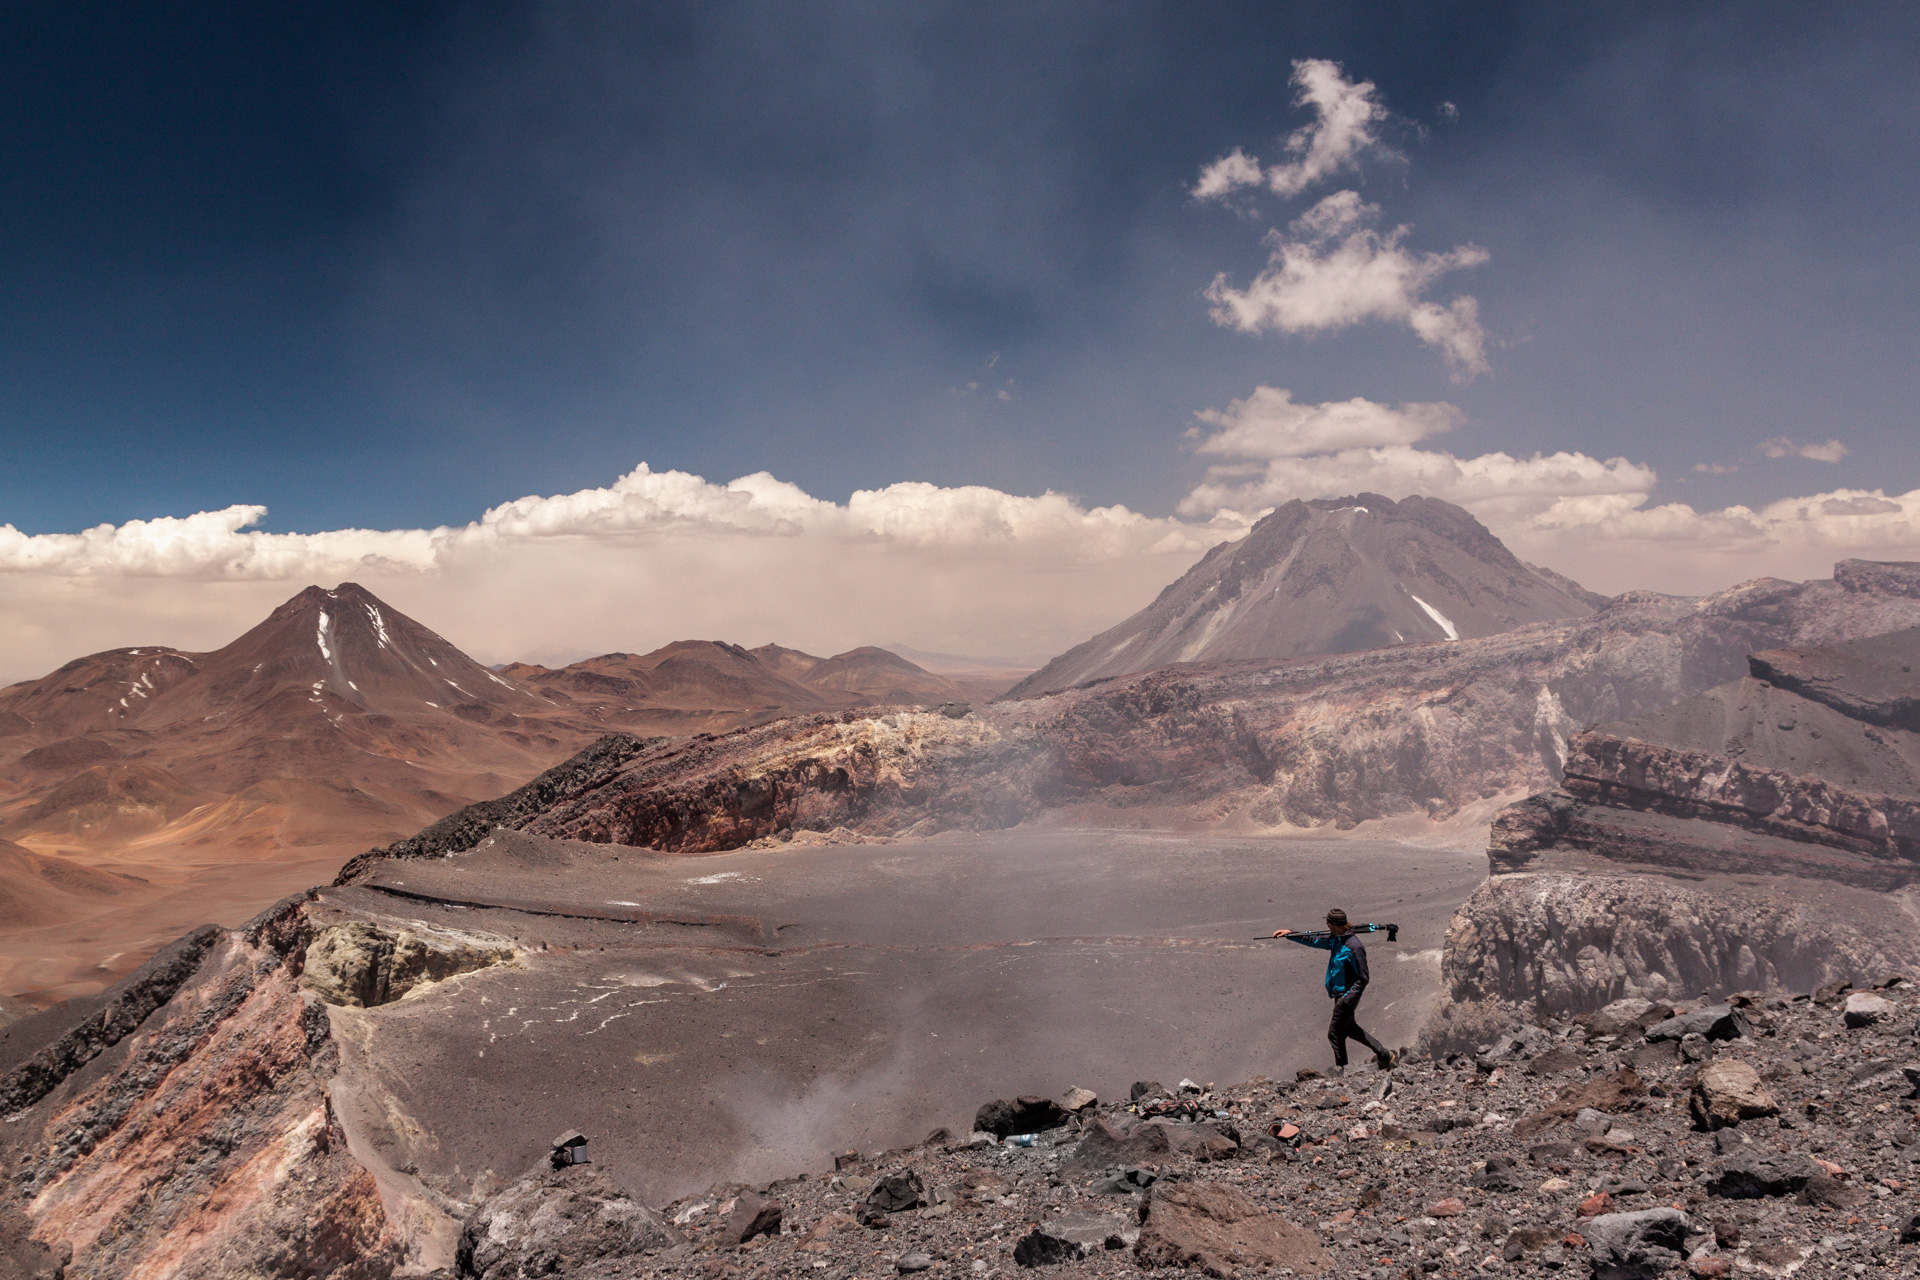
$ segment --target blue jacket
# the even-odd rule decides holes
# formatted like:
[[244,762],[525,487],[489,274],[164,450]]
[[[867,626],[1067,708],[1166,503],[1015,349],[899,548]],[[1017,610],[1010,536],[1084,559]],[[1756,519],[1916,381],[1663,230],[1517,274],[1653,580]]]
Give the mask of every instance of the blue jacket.
[[1340,937],[1312,937],[1288,935],[1289,940],[1331,952],[1325,975],[1325,990],[1331,998],[1338,999],[1350,995],[1356,1002],[1370,980],[1366,950],[1357,933],[1350,933]]

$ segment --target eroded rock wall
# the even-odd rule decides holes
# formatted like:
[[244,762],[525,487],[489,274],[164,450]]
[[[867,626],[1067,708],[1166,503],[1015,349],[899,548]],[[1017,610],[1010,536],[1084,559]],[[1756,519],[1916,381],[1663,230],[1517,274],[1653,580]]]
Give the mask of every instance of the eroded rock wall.
[[1721,879],[1686,881],[1663,875],[1564,870],[1492,877],[1456,912],[1443,947],[1442,974],[1451,1007],[1444,1009],[1428,1036],[1436,1046],[1472,1048],[1480,1026],[1497,1022],[1502,1004],[1531,1019],[1591,1012],[1625,995],[1668,1001],[1745,990],[1806,990],[1833,979],[1874,979],[1920,966],[1920,936],[1904,899],[1786,878],[1742,884]]

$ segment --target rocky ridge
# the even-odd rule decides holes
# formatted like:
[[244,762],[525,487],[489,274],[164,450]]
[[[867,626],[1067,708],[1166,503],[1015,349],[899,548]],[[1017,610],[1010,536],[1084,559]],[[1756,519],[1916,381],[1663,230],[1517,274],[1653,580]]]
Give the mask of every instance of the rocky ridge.
[[[1912,987],[1901,979],[1881,991],[1832,984],[1809,997],[1739,993],[1717,1007],[1622,999],[1589,1016],[1529,1026],[1469,1052],[1404,1061],[1395,1071],[1229,1085],[1138,1083],[1130,1100],[1104,1103],[1081,1089],[1059,1100],[1017,1099],[1036,1131],[997,1138],[984,1123],[1016,1102],[987,1103],[966,1137],[942,1129],[914,1148],[834,1156],[833,1168],[756,1186],[723,1184],[665,1206],[624,1253],[606,1248],[606,1231],[585,1231],[565,1273],[583,1280],[916,1274],[1003,1278],[1031,1272],[1107,1276],[1178,1268],[1218,1277],[1282,1274],[1406,1277],[1563,1272],[1620,1278],[1746,1275],[1848,1276],[1920,1263],[1914,1159],[1919,1153]],[[482,1207],[466,1229],[492,1251],[458,1273],[493,1280],[540,1274],[530,1257],[557,1249],[547,1215],[522,1209],[523,1228]],[[567,1195],[619,1199],[590,1169],[539,1169],[498,1198],[518,1204]]]
[[1098,683],[1044,698],[913,710],[808,715],[721,735],[670,741],[641,751],[605,780],[507,824],[536,834],[686,852],[725,850],[792,831],[842,828],[873,837],[1008,826],[1050,813],[1146,814],[1250,827],[1351,825],[1407,812],[1442,818],[1486,798],[1538,788],[1557,780],[1572,735],[1582,724],[1660,709],[1739,673],[1750,651],[1861,637],[1920,623],[1920,598],[1855,592],[1834,581],[1792,584],[1767,579],[1699,600],[1632,593],[1575,622],[1529,626],[1481,639],[1279,663],[1166,669]]

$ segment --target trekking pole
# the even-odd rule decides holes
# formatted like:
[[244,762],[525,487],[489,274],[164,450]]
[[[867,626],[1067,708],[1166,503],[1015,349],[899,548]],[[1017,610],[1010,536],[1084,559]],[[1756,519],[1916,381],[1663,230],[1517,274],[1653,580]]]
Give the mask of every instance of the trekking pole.
[[[1350,926],[1347,932],[1353,934],[1386,932],[1390,942],[1397,942],[1399,925],[1390,923],[1363,923]],[[1322,930],[1314,931],[1290,931],[1286,936],[1295,938],[1318,939],[1326,939],[1336,936],[1332,930]],[[1276,940],[1270,935],[1263,935],[1255,940]]]

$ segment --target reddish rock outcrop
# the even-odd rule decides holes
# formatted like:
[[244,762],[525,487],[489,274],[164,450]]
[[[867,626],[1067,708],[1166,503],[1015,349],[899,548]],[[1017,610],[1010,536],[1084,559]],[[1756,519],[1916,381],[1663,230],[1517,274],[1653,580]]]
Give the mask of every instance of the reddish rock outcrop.
[[[155,1277],[296,1276],[375,1280],[389,1276],[405,1252],[386,1215],[373,1176],[351,1156],[326,1087],[336,1062],[324,1008],[298,988],[297,961],[304,925],[298,904],[290,904],[241,931],[203,930],[170,949],[110,995],[100,1012],[59,1033],[0,1083],[9,1107],[8,1157],[31,1236],[66,1263],[67,1280],[147,1280]],[[24,1036],[54,1031],[29,1022],[10,1029]]]

